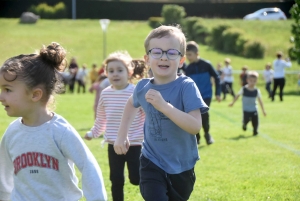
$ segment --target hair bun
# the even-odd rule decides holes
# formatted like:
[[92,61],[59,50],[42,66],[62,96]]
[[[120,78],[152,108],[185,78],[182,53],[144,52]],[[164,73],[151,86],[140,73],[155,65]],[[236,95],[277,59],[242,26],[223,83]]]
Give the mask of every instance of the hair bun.
[[66,65],[65,64],[66,51],[65,50],[60,44],[56,42],[52,42],[52,43],[47,46],[48,47],[43,46],[40,50],[40,55],[43,60],[48,63],[58,70],[62,70],[62,66]]

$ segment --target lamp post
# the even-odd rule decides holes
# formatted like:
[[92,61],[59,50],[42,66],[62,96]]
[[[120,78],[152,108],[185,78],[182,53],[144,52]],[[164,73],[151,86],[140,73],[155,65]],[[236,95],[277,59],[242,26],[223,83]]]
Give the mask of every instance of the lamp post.
[[108,26],[110,22],[110,20],[108,19],[101,19],[99,20],[103,33],[103,61],[106,57],[106,31]]
[[72,0],[72,19],[75,20],[76,18],[76,0]]

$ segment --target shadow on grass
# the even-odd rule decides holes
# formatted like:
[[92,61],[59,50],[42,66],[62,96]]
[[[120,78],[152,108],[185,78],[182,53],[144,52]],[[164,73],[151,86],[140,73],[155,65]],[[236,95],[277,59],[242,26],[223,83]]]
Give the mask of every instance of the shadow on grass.
[[240,136],[229,138],[226,139],[232,140],[236,140],[245,139],[253,137],[252,135],[246,135],[248,136],[242,135],[238,135]]
[[[299,96],[300,94],[300,88],[299,91],[290,91],[284,92],[284,95],[290,96],[289,95],[295,96]],[[278,92],[275,94],[277,95],[280,93]]]
[[199,144],[201,145],[198,145],[198,150],[204,149],[205,148],[209,148],[210,145],[203,144]]
[[91,127],[87,128],[80,128],[76,130],[78,131],[90,131],[91,129]]

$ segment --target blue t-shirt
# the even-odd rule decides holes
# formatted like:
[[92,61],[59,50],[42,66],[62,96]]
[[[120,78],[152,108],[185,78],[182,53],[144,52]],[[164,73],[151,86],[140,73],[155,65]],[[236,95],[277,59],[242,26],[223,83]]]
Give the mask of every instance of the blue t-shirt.
[[178,174],[182,172],[193,168],[196,162],[199,158],[197,145],[195,135],[190,134],[179,127],[162,113],[157,110],[149,103],[145,99],[145,95],[149,89],[153,89],[159,91],[166,102],[168,102],[178,109],[187,113],[194,110],[200,109],[201,114],[207,112],[209,108],[208,107],[203,100],[197,87],[193,80],[186,76],[182,75],[175,80],[167,84],[157,85],[152,84],[153,79],[142,79],[137,85],[133,94],[133,103],[134,107],[142,106],[145,112],[146,116],[144,128],[144,139],[142,151],[142,154],[151,161],[166,172],[170,174]]

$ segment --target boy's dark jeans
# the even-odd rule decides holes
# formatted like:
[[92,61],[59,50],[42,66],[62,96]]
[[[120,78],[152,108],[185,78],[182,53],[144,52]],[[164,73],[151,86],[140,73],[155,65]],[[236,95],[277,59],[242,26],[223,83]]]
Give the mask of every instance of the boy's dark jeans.
[[253,130],[254,133],[257,133],[259,121],[258,115],[257,111],[251,112],[249,112],[243,111],[243,124],[246,126],[250,120],[252,122]]
[[[233,85],[232,87],[233,83],[229,82],[225,82],[224,84],[226,92],[229,93],[234,97],[235,97],[235,94],[233,90]],[[226,99],[226,93],[224,93],[223,101],[224,100]]]
[[190,170],[177,174],[169,174],[164,171],[153,163],[148,159],[141,154],[140,161],[140,175],[141,179],[140,182],[140,191],[145,201],[184,201],[188,200],[193,190],[196,178],[194,171],[194,167]]
[[272,95],[271,86],[271,82],[267,82],[265,86],[266,91],[267,90],[269,97],[269,99]]
[[131,146],[126,154],[127,155],[117,155],[114,150],[113,145],[109,144],[108,147],[109,169],[110,167],[110,179],[112,184],[111,187],[113,201],[122,201],[124,200],[124,196],[123,189],[125,180],[124,176],[124,172],[125,162],[127,162],[127,165],[130,183],[134,185],[139,185],[140,178],[139,173],[139,169],[140,163],[139,158],[141,154],[141,146]]

